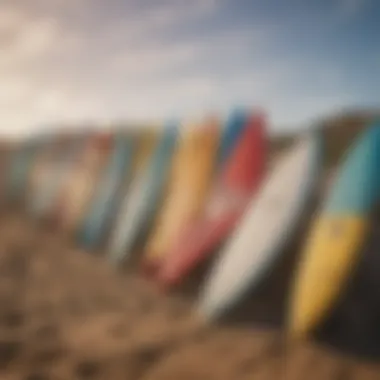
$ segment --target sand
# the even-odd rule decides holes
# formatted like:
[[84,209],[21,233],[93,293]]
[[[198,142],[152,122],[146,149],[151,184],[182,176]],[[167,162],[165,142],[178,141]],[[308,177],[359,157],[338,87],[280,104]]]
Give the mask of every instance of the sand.
[[110,267],[99,254],[84,252],[75,247],[67,238],[57,235],[48,228],[27,220],[25,215],[3,214],[0,223],[0,297],[2,306],[0,310],[0,379],[9,380],[87,379],[176,380],[231,380],[250,379],[261,380],[272,379],[301,380],[356,379],[365,380],[380,379],[380,366],[351,357],[311,342],[290,345],[285,342],[278,328],[252,323],[248,327],[232,323],[225,325],[205,325],[193,311],[191,297],[162,295],[150,284],[130,273],[122,273]]

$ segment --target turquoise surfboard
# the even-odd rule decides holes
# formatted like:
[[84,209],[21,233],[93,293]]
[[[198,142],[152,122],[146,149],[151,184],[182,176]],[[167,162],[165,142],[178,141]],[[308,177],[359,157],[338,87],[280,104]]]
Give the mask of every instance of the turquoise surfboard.
[[51,136],[43,135],[38,135],[27,139],[21,143],[19,147],[12,153],[7,172],[6,180],[5,184],[6,190],[5,194],[7,201],[13,202],[20,200],[28,184],[28,175],[33,163],[34,156],[37,154],[39,149],[51,140]]
[[369,212],[380,195],[380,133],[380,121],[371,125],[358,140],[357,144],[354,149],[347,158],[347,162],[341,170],[330,195],[326,201],[325,208],[326,212],[337,214],[342,213],[349,213],[353,215],[360,215]]
[[169,171],[171,159],[175,148],[178,134],[178,129],[176,125],[170,125],[165,129],[161,138],[150,160],[145,167],[143,175],[137,177],[131,185],[130,191],[124,198],[120,208],[119,216],[116,221],[109,245],[109,257],[112,262],[117,263],[125,259],[153,217],[162,195]]
[[108,163],[102,175],[102,178],[96,191],[79,236],[80,241],[86,248],[91,249],[95,248],[100,244],[105,233],[110,220],[117,210],[118,202],[118,193],[121,188],[132,172],[133,157],[135,149],[135,140],[133,134],[117,134],[114,138],[115,146]]

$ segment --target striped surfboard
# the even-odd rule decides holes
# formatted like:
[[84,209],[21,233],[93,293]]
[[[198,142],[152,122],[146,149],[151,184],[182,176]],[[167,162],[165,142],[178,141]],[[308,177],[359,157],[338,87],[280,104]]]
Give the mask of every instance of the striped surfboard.
[[370,216],[371,210],[379,198],[380,190],[380,121],[369,128],[362,134],[348,151],[336,173],[335,178],[329,186],[330,190],[319,212],[316,216],[300,260],[299,266],[295,277],[293,290],[289,305],[288,324],[289,335],[294,338],[305,336],[326,318],[347,282],[369,231]]

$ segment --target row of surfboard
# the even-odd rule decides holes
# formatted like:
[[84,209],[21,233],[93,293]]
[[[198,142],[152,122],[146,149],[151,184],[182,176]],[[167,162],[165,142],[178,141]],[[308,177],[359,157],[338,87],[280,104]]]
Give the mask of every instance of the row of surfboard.
[[[91,133],[80,131],[75,137],[37,136],[23,141],[9,154],[5,171],[4,197],[8,203],[24,200],[29,213],[36,218],[46,218],[62,229],[75,234],[79,244],[91,251],[104,246],[108,260],[115,264],[124,264],[138,251],[143,274],[166,290],[179,286],[200,264],[213,257],[214,261],[201,292],[198,307],[201,314],[209,320],[214,320],[233,307],[268,274],[296,230],[307,205],[317,188],[323,161],[323,145],[320,131],[314,128],[301,137],[269,166],[267,124],[265,114],[240,112],[231,115],[224,124],[211,117],[193,125],[171,123],[163,128],[130,129]],[[380,192],[380,122],[367,127],[346,153],[337,169],[312,223],[294,275],[294,284],[289,299],[288,328],[292,336],[302,336],[309,333],[325,319],[347,282],[367,236],[372,209]]]

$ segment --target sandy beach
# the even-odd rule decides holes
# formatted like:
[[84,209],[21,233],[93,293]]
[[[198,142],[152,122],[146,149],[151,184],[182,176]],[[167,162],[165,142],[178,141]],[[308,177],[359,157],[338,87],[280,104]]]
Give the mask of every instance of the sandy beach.
[[162,295],[150,284],[131,273],[117,271],[109,266],[101,255],[80,251],[66,238],[52,232],[48,227],[31,223],[23,214],[6,213],[1,217],[0,242],[0,295],[2,302],[0,325],[0,375],[2,379],[38,380],[57,379],[163,379],[198,379],[202,380],[277,379],[350,379],[371,380],[380,378],[380,366],[367,361],[356,359],[315,343],[290,344],[285,342],[280,330],[279,304],[275,299],[277,286],[264,286],[254,300],[248,303],[227,322],[211,326],[204,323],[194,312],[193,304],[195,291],[169,296]]

